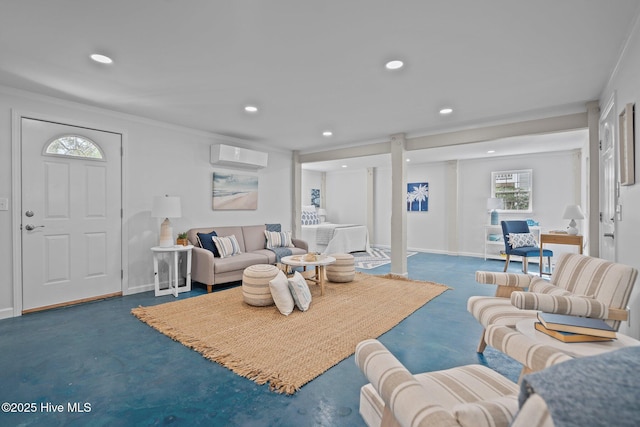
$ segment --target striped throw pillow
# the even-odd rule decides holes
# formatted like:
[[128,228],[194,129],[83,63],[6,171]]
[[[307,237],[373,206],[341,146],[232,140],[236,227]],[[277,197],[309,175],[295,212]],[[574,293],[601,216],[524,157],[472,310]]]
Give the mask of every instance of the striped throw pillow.
[[229,236],[222,237],[218,236],[212,236],[213,241],[219,253],[221,258],[225,258],[231,256],[242,253],[239,244],[234,234]]
[[294,247],[291,237],[291,231],[282,232],[265,231],[266,241],[266,248],[271,249],[277,247]]

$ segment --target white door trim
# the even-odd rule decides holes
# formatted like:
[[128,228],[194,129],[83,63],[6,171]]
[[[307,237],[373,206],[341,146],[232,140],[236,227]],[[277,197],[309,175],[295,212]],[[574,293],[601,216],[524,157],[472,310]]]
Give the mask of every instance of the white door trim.
[[128,244],[128,230],[126,221],[127,215],[126,154],[128,150],[128,142],[127,133],[121,129],[108,128],[99,124],[72,119],[65,117],[59,117],[48,114],[30,112],[12,109],[12,129],[11,133],[12,143],[12,238],[13,312],[13,317],[22,316],[22,241],[21,237],[22,199],[22,182],[21,177],[22,173],[21,144],[21,118],[27,118],[88,128],[122,135],[122,146],[123,154],[121,158],[121,201],[122,210],[121,225],[121,267],[123,272],[121,283],[123,295],[127,294],[128,284]]
[[[612,148],[613,152],[614,178],[614,186],[608,190],[613,192],[614,202],[614,207],[618,202],[618,196],[617,192],[618,180],[618,168],[617,164],[618,154],[618,140],[619,136],[618,131],[616,109],[617,95],[615,90],[611,95],[604,108],[602,108],[599,120],[599,129],[600,135],[599,140],[602,145],[602,135],[601,130],[609,114],[613,112],[614,120],[612,124],[613,138],[613,144]],[[599,198],[599,215],[603,214],[603,203],[606,203],[604,195],[606,180],[602,178],[602,156],[603,152],[601,148],[599,151]],[[616,237],[618,230],[618,222],[614,213],[613,230],[614,238],[612,247],[613,251],[613,259],[609,260],[615,262],[618,254]],[[604,232],[602,219],[600,217],[598,230],[599,242],[599,256],[602,257],[603,253]]]

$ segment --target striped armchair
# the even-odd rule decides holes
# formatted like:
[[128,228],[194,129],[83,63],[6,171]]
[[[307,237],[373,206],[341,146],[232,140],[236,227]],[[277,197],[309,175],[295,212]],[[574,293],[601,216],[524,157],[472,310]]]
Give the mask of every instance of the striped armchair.
[[[626,320],[628,316],[626,309],[638,272],[634,268],[597,258],[575,254],[563,253],[558,257],[555,269],[549,281],[536,276],[522,274],[480,271],[476,272],[476,282],[497,285],[496,297],[475,296],[468,299],[467,309],[485,329],[492,324],[514,327],[518,321],[528,318],[535,318],[539,311],[605,319],[608,324],[617,330],[622,320]],[[486,346],[484,330],[476,352],[482,353]]]
[[[485,365],[469,365],[435,372],[412,375],[379,341],[371,339],[359,343],[356,349],[355,361],[370,382],[360,389],[360,413],[368,427],[389,426],[415,427],[420,426],[471,426],[475,427],[506,426],[548,427],[553,425],[544,401],[535,395],[529,398],[523,407],[519,408],[518,395],[521,388]],[[534,370],[540,370],[552,365],[571,360],[570,356],[552,347],[541,345],[534,340],[507,327],[492,325],[487,328],[487,339],[491,345],[505,352],[515,345],[519,350],[512,353],[515,359]]]

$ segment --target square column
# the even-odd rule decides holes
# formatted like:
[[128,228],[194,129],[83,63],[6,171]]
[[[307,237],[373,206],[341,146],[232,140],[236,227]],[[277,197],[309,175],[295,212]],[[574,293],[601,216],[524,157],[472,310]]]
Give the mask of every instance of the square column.
[[391,273],[404,276],[408,275],[406,254],[407,250],[406,223],[407,223],[406,200],[407,187],[406,178],[406,168],[405,153],[406,137],[404,133],[400,133],[391,135],[391,159],[392,177],[391,190],[392,194],[391,235]]

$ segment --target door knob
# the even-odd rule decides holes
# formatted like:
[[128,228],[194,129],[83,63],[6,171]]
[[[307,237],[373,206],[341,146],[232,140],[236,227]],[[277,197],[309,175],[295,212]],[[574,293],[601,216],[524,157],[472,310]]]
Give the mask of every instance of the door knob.
[[614,239],[614,233],[604,233],[604,237],[612,237],[610,238]]
[[25,212],[25,216],[29,217],[33,217],[34,216],[34,212],[30,210],[28,210]]
[[25,228],[27,231],[31,231],[37,228],[42,228],[46,227],[44,225],[40,225],[36,226],[31,224],[27,224],[25,227]]

